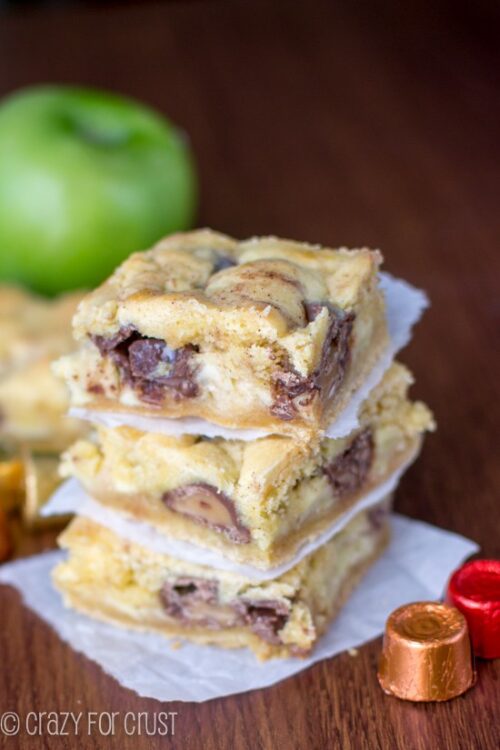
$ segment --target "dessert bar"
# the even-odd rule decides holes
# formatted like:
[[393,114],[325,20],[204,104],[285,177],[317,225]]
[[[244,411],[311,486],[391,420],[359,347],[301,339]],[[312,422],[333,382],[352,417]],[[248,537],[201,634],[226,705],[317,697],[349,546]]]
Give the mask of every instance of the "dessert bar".
[[269,237],[239,242],[224,235],[204,230],[167,237],[150,250],[130,256],[101,287],[89,294],[80,305],[74,320],[74,333],[81,346],[78,352],[59,361],[56,369],[69,385],[73,406],[172,417],[196,417],[230,428],[259,428],[275,434],[297,435],[316,432],[331,423],[356,387],[361,384],[388,343],[384,300],[378,286],[377,272],[381,259],[380,253],[368,250],[335,250]]
[[359,428],[345,438],[298,442],[290,438],[274,436],[250,442],[190,436],[169,437],[128,428],[98,428],[93,440],[80,440],[63,456],[62,475],[76,477],[92,497],[135,520],[148,522],[166,535],[218,551],[230,559],[267,569],[290,559],[307,540],[318,535],[354,503],[415,458],[419,450],[423,432],[433,428],[432,415],[423,403],[410,401],[406,394],[413,377],[403,365],[394,363],[363,405]]
[[4,286],[0,288],[0,444],[14,450],[21,444],[40,451],[60,451],[84,432],[82,423],[66,417],[68,406],[68,394],[64,383],[53,374],[51,367],[52,359],[72,350],[75,346],[71,334],[71,319],[81,298],[79,293],[68,294],[55,300],[44,300],[14,287]]
[[60,538],[60,544],[69,551],[69,557],[54,570],[54,581],[66,604],[89,615],[127,627],[156,631],[167,636],[220,645],[227,648],[250,647],[260,659],[307,655],[339,610],[368,567],[381,553],[388,541],[388,500],[377,507],[359,514],[335,537],[278,578],[262,582],[255,582],[229,572],[187,563],[128,542],[102,526],[81,517],[74,520]]

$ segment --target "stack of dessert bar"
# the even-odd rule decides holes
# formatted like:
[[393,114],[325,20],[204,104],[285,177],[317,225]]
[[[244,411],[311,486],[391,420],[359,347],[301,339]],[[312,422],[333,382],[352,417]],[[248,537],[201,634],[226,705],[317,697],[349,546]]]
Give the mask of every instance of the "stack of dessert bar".
[[123,625],[226,647],[249,646],[260,658],[298,656],[309,653],[361,577],[387,545],[389,496],[368,507],[362,500],[409,464],[419,452],[423,433],[434,425],[427,406],[407,399],[412,376],[404,366],[394,361],[360,408],[358,428],[336,439],[325,436],[355,391],[360,388],[388,345],[385,305],[378,283],[379,253],[367,250],[334,250],[270,238],[240,241],[206,230],[170,236],[146,252],[134,254],[99,288],[83,300],[73,321],[79,351],[60,360],[55,367],[69,385],[72,405],[96,422],[93,437],[79,441],[63,455],[62,474],[79,479],[88,494],[110,512],[137,524],[146,522],[177,551],[179,541],[216,555],[224,564],[209,566],[190,555],[188,559],[119,536],[115,529],[84,516],[77,517],[59,540],[70,554],[56,569],[53,577],[67,604],[90,615]]
[[40,509],[60,480],[58,474],[59,453],[70,445],[78,436],[83,435],[87,425],[66,416],[68,405],[67,392],[63,383],[52,373],[51,362],[55,357],[71,351],[74,347],[71,332],[70,322],[82,295],[75,292],[50,300],[44,299],[14,286],[0,285],[0,510],[21,510],[24,522],[31,527],[41,524]]

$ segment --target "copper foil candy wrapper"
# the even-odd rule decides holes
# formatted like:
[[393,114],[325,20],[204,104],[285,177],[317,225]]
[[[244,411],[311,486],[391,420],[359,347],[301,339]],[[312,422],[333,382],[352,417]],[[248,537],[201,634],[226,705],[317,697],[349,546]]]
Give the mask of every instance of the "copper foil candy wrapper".
[[22,461],[17,458],[6,459],[0,460],[0,509],[9,512],[16,509],[20,504],[22,500],[24,489],[24,469]]
[[474,680],[467,623],[462,613],[450,605],[433,602],[417,602],[397,608],[387,620],[382,653],[379,665],[378,679],[385,692],[402,699],[412,701],[445,701],[463,693],[473,684]]
[[453,574],[449,582],[446,600],[463,613],[467,621],[475,655],[487,659],[500,658],[500,560],[474,560],[464,565]]

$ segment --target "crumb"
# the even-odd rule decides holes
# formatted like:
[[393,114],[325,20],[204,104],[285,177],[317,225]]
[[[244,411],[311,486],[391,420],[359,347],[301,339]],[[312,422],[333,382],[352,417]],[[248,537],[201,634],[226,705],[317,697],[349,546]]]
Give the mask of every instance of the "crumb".
[[183,645],[183,643],[181,640],[175,639],[170,642],[170,648],[175,651],[180,649]]
[[351,657],[355,657],[357,656],[359,652],[358,649],[354,648],[350,648],[352,649],[348,649],[348,652]]

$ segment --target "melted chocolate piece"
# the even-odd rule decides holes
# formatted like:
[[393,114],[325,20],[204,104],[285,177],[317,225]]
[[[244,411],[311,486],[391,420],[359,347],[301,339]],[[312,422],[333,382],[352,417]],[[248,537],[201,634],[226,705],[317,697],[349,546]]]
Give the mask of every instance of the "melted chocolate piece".
[[109,356],[118,368],[122,381],[135,389],[143,400],[152,404],[160,404],[165,396],[165,389],[173,390],[177,398],[185,397],[190,398],[198,395],[198,386],[195,380],[191,359],[192,354],[197,351],[196,347],[189,345],[176,350],[169,348],[163,340],[145,337],[131,326],[124,326],[113,337],[91,336],[92,340],[99,350],[102,356]]
[[187,345],[175,351],[175,359],[171,370],[167,379],[160,381],[158,378],[157,382],[163,382],[166,387],[173,389],[181,396],[188,398],[197,397],[199,390],[198,385],[194,378],[194,371],[192,361],[192,354],[198,351],[197,347],[191,345]]
[[313,322],[322,310],[326,305],[322,303],[307,303],[307,301],[304,305],[305,312],[308,323]]
[[276,377],[274,385],[274,401],[270,410],[273,415],[285,421],[289,421],[295,417],[298,410],[295,401],[297,397],[301,396],[300,405],[308,405],[318,390],[315,380],[314,375],[307,378],[303,377],[292,368],[289,369],[283,369]]
[[254,633],[267,642],[274,644],[280,644],[281,640],[278,634],[286,624],[289,614],[289,609],[286,604],[277,600],[240,600],[233,605],[241,615],[245,624],[249,626]]
[[317,394],[321,394],[323,390],[330,396],[337,390],[344,378],[346,370],[350,360],[350,339],[354,318],[354,314],[347,314],[328,304],[316,303],[308,303],[304,305],[308,322],[313,321],[324,307],[328,308],[330,320],[328,331],[324,342],[320,364],[316,371],[311,375],[307,377],[302,376],[288,363],[276,374],[274,384],[274,401],[270,410],[272,414],[280,419],[287,421],[293,419],[297,414],[299,406],[307,406]]
[[367,477],[373,461],[374,451],[374,443],[372,434],[370,429],[365,429],[356,436],[348,448],[330,463],[324,466],[323,470],[329,481],[335,497],[343,497],[351,494],[361,488]]
[[327,391],[327,397],[331,397],[339,388],[344,378],[351,356],[351,335],[355,317],[353,313],[347,313],[329,306],[330,318],[330,324],[323,347],[322,355],[319,367],[315,374],[316,383],[319,389]]
[[132,334],[136,333],[135,329],[131,326],[122,326],[115,335],[108,337],[96,335],[90,337],[99,350],[102,356],[108,353],[114,349],[120,344],[129,338]]
[[160,363],[173,364],[175,360],[175,351],[166,346],[165,342],[159,339],[149,338],[143,339],[141,338],[131,343],[128,348],[128,354],[131,374],[135,378],[155,379]]
[[375,507],[368,510],[368,518],[370,523],[372,527],[375,531],[380,531],[385,524],[389,511],[387,506],[383,505],[380,505]]
[[201,578],[189,577],[180,577],[172,581],[165,582],[160,592],[160,598],[167,615],[173,618],[204,625],[215,628],[220,627],[215,608],[218,603],[218,581]]
[[98,395],[104,395],[104,387],[99,383],[93,383],[87,386],[88,393],[89,392]]
[[235,266],[236,262],[232,258],[221,253],[217,253],[215,262],[213,268],[212,273],[214,274],[222,270]]
[[183,622],[187,625],[202,626],[214,629],[225,627],[247,626],[257,635],[268,643],[281,644],[279,633],[285,625],[289,616],[289,605],[277,600],[251,600],[237,599],[230,603],[224,604],[219,601],[218,582],[214,580],[192,577],[180,577],[171,581],[166,581],[160,591],[160,599],[167,615]]
[[181,486],[164,494],[162,499],[172,511],[185,515],[195,522],[225,534],[231,542],[239,544],[249,543],[251,538],[249,530],[239,521],[233,501],[224,493],[219,491],[212,485],[205,483],[195,483]]

